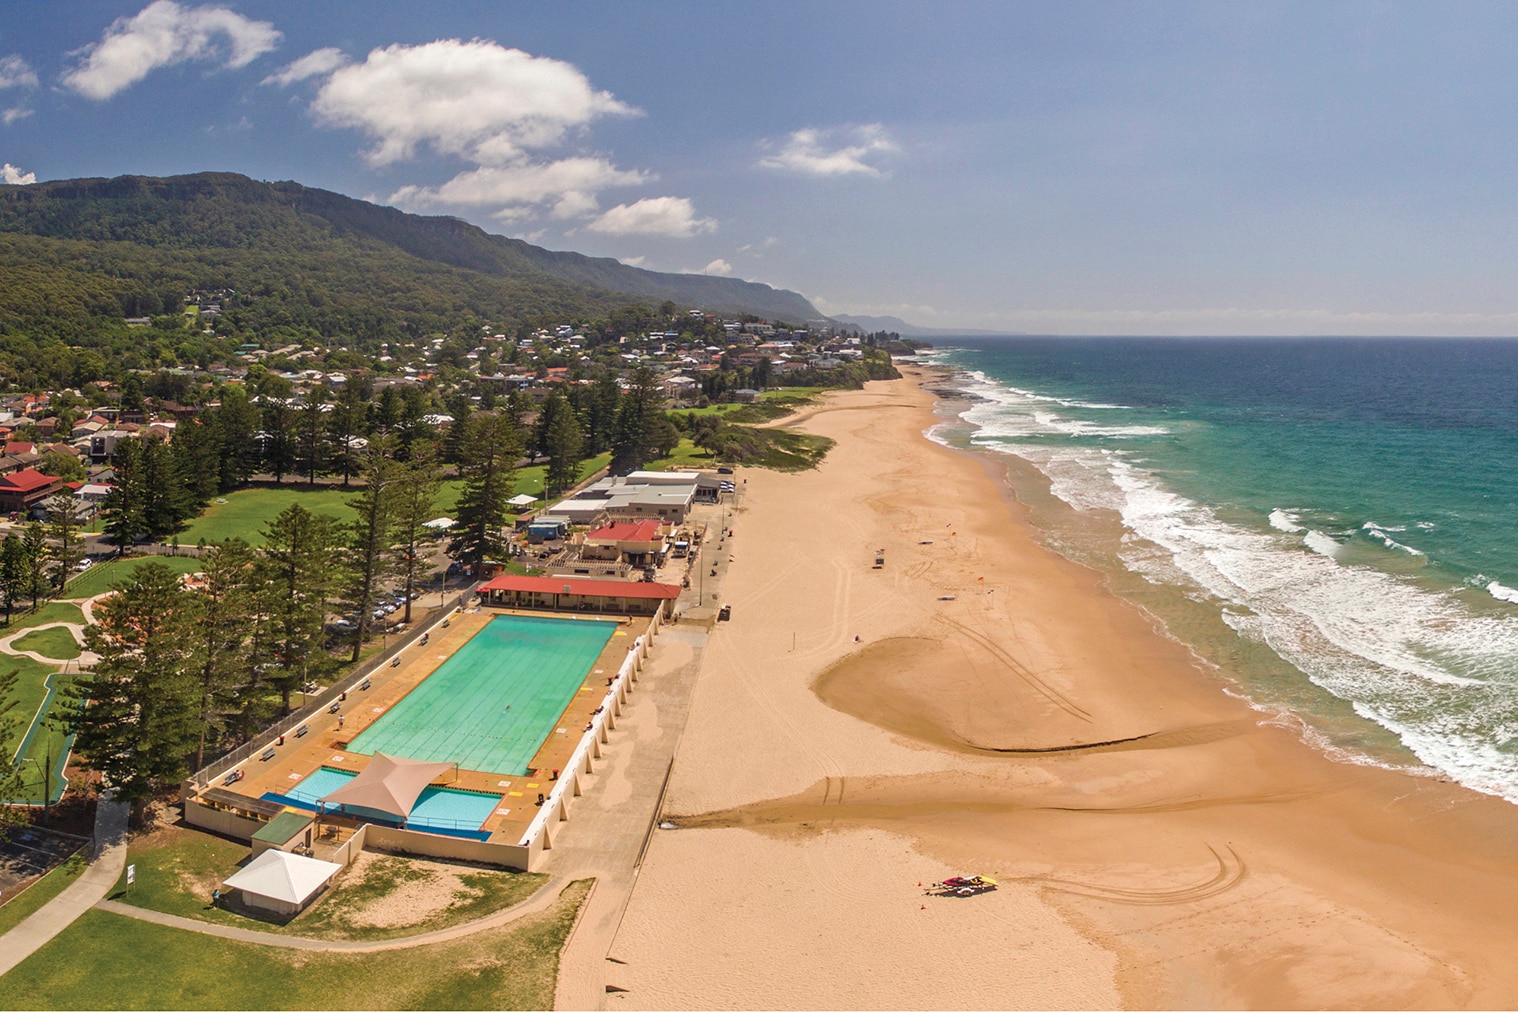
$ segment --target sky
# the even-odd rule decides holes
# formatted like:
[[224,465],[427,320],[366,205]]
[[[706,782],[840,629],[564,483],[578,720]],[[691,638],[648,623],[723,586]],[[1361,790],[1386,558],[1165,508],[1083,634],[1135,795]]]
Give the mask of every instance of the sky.
[[1518,4],[1351,3],[826,3],[392,3],[285,0],[71,0],[64,5],[5,0],[0,25],[0,182],[221,170],[318,187],[418,213],[456,215],[494,232],[657,270],[731,275],[799,291],[825,312],[897,316],[920,326],[1056,334],[1518,334],[1518,63]]

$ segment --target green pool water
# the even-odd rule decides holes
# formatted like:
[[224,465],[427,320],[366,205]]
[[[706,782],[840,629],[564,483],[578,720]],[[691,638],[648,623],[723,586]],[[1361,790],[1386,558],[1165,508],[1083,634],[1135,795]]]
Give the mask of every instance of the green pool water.
[[[514,775],[524,775],[529,762],[558,724],[558,720],[618,626],[614,623],[514,616],[497,616],[439,668],[350,743],[349,751],[367,754],[378,752],[420,760],[456,762],[460,768]],[[569,730],[578,736],[579,726]]]

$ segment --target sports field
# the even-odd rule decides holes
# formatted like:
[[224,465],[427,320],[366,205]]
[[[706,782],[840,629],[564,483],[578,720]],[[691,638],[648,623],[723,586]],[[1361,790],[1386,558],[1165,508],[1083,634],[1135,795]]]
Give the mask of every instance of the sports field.
[[351,742],[347,750],[363,754],[378,752],[421,760],[455,762],[463,769],[521,775],[559,720],[619,624],[612,622],[584,621],[505,615],[492,619],[456,653]]

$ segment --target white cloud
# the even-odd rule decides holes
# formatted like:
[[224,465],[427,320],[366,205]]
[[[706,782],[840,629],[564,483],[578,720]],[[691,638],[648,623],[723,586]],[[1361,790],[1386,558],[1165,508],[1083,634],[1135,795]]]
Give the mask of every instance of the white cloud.
[[641,171],[620,169],[604,159],[592,157],[572,157],[550,162],[532,162],[523,160],[511,165],[483,167],[460,174],[438,187],[404,186],[391,195],[389,203],[414,209],[440,205],[506,205],[495,215],[503,220],[515,220],[527,216],[535,208],[550,208],[554,216],[563,219],[583,216],[597,210],[596,193],[608,187],[634,185],[649,181],[650,175]]
[[28,185],[36,182],[36,175],[32,172],[24,172],[9,163],[4,163],[0,170],[0,182],[10,185]]
[[709,275],[726,276],[732,274],[734,269],[731,263],[721,258],[717,258],[712,261],[702,269],[701,273]]
[[14,122],[28,117],[33,114],[33,110],[22,106],[17,106],[6,109],[0,113],[0,121],[5,125],[9,125]]
[[589,230],[611,235],[658,235],[668,237],[688,237],[699,233],[715,231],[717,224],[713,219],[696,217],[694,206],[689,199],[677,197],[643,198],[630,205],[617,205],[587,226]]
[[23,58],[16,54],[0,58],[0,89],[19,87],[37,87],[38,79],[36,74]]
[[273,84],[283,87],[312,77],[326,75],[351,61],[339,48],[327,47],[316,50],[285,66],[275,73],[265,78],[261,83],[267,85]]
[[646,261],[646,256],[641,255],[634,257],[629,257],[621,258],[619,262],[627,266],[636,267],[641,267]]
[[777,152],[761,159],[760,166],[818,176],[865,175],[879,177],[883,170],[865,160],[873,156],[896,151],[897,147],[880,124],[871,124],[851,129],[841,128],[826,130],[807,128],[793,132]]
[[239,68],[275,48],[282,36],[269,22],[253,21],[225,7],[183,7],[171,0],[156,0],[133,17],[117,19],[106,31],[100,41],[79,51],[82,56],[79,65],[62,76],[65,86],[88,98],[104,101],[160,68],[192,60],[219,62],[227,68]]
[[398,44],[372,51],[364,62],[336,69],[322,86],[311,108],[323,125],[358,129],[376,140],[367,156],[372,164],[383,165],[411,157],[419,145],[427,144],[440,153],[457,155],[480,165],[508,165],[521,159],[527,151],[559,145],[569,131],[604,116],[638,114],[608,92],[595,90],[585,76],[571,64],[503,47],[492,41],[453,39],[412,46]]

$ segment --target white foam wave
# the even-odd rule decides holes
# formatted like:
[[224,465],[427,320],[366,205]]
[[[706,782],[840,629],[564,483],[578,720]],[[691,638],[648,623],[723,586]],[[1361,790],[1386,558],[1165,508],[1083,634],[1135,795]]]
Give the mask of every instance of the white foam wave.
[[1404,531],[1406,527],[1382,527],[1371,522],[1367,522],[1361,527],[1371,537],[1382,542],[1385,547],[1402,551],[1417,557],[1424,557],[1425,553],[1415,548],[1392,539],[1387,531]]
[[1269,515],[1268,521],[1272,527],[1286,533],[1300,533],[1305,529],[1296,522],[1300,519],[1298,515],[1276,507]]
[[1309,530],[1304,536],[1303,541],[1308,548],[1317,553],[1332,559],[1337,558],[1342,546],[1330,536],[1315,530]]
[[1486,590],[1493,598],[1511,603],[1518,603],[1518,590],[1504,585],[1496,580],[1492,580],[1486,584]]
[[[1518,615],[1473,611],[1456,591],[1438,592],[1370,567],[1346,564],[1343,547],[1325,532],[1305,528],[1298,512],[1278,507],[1269,514],[1270,532],[1222,521],[1209,507],[1178,494],[1131,461],[1122,447],[1042,440],[1061,420],[1048,402],[978,378],[975,392],[985,398],[964,414],[986,434],[983,446],[1025,457],[1048,476],[1052,493],[1079,511],[1112,510],[1129,530],[1119,550],[1123,563],[1152,582],[1180,587],[1188,596],[1209,598],[1224,607],[1224,619],[1242,635],[1260,641],[1332,694],[1352,702],[1359,713],[1393,731],[1421,760],[1468,785],[1518,802],[1518,756],[1496,748],[1496,730],[1518,706]],[[1393,528],[1371,523],[1361,530],[1392,548],[1417,553],[1389,536]],[[1493,598],[1518,605],[1518,591],[1490,579],[1484,587]],[[1279,534],[1301,534],[1303,550],[1284,543]]]

